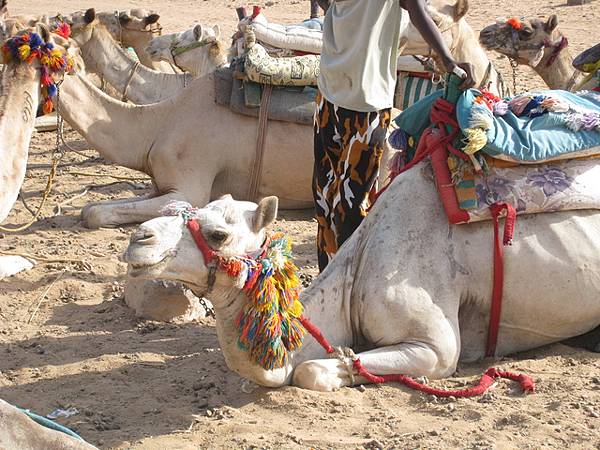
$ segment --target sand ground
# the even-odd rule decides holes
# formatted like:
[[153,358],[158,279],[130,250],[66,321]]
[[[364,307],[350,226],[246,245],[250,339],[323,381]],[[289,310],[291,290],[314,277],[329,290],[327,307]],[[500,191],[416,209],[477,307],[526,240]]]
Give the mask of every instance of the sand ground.
[[[491,364],[533,375],[538,385],[537,394],[523,397],[511,383],[501,382],[484,398],[453,401],[431,399],[395,384],[319,393],[290,388],[272,390],[257,388],[249,394],[241,390],[241,378],[229,371],[220,352],[212,319],[184,325],[158,323],[137,319],[122,300],[125,267],[116,257],[126,246],[134,226],[88,231],[79,222],[80,208],[88,202],[144,194],[150,185],[142,180],[119,182],[110,175],[140,175],[105,162],[74,131],[67,131],[66,140],[83,154],[67,152],[43,219],[24,233],[0,235],[0,248],[73,261],[41,264],[27,272],[0,283],[0,398],[44,414],[60,407],[76,407],[79,413],[60,422],[78,431],[85,439],[103,449],[290,448],[600,448],[600,360],[596,354],[559,344],[512,357],[461,366],[453,379],[434,383],[438,386],[457,387],[473,381]],[[142,7],[159,12],[166,32],[183,29],[196,21],[220,24],[225,36],[234,30],[236,2],[228,0],[164,0],[130,1],[98,0],[89,3],[67,0],[23,0],[9,4],[12,13],[51,14],[94,6],[99,11]],[[562,1],[531,0],[526,2],[474,0],[467,18],[476,30],[498,17],[557,14],[574,54],[600,41],[600,2],[568,8]],[[283,212],[274,228],[286,230],[296,241],[296,260],[304,273],[314,276],[316,260],[314,249],[315,224],[310,211]],[[24,197],[35,206],[44,188],[50,152],[56,142],[54,133],[40,133],[33,136],[27,177],[23,189]],[[290,22],[305,18],[309,9],[307,1],[278,0],[270,2],[265,12],[273,21]],[[529,70],[519,70],[519,88],[543,86],[539,78]],[[6,223],[18,225],[30,217],[19,201]],[[89,188],[89,192],[55,212],[54,207]],[[493,58],[509,80],[507,60]],[[35,314],[40,298],[51,287]]]

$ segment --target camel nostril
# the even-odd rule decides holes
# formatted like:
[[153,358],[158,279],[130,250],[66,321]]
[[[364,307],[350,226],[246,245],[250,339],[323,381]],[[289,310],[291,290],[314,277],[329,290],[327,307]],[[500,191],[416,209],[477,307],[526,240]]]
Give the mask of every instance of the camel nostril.
[[132,244],[139,244],[146,245],[155,243],[157,240],[156,235],[150,230],[144,229],[140,229],[132,235],[130,240]]

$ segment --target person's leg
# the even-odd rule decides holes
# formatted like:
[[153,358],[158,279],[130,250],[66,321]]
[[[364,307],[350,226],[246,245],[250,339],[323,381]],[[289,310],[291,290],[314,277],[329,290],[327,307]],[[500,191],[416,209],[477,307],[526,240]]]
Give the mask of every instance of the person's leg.
[[337,177],[335,189],[337,193],[333,199],[332,220],[333,228],[336,232],[336,241],[338,249],[359,226],[367,213],[368,206],[368,195],[375,183],[378,175],[380,162],[385,146],[386,133],[390,122],[390,109],[377,112],[361,113],[338,108],[337,113],[340,126],[339,134],[342,139],[341,145],[342,149],[336,168]]
[[319,92],[316,99],[317,105],[314,127],[314,166],[312,186],[315,206],[315,217],[317,221],[317,244],[318,262],[320,271],[324,270],[329,261],[329,255],[334,254],[337,250],[335,234],[332,228],[331,217],[332,206],[331,201],[331,187],[335,177],[334,169],[337,165],[338,156],[341,151],[338,144],[335,140],[335,117],[333,105],[325,100]]

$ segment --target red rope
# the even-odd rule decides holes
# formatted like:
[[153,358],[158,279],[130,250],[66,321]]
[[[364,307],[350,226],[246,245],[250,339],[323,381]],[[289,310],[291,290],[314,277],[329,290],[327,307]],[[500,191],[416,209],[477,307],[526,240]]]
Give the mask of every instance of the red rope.
[[328,341],[318,328],[313,324],[308,319],[303,316],[300,316],[299,319],[300,322],[309,333],[325,350],[328,354],[332,354],[334,352],[334,348],[330,345]]
[[[450,390],[435,388],[418,382],[407,376],[399,374],[392,374],[380,376],[370,373],[362,364],[359,358],[354,359],[353,366],[357,373],[368,381],[377,384],[388,382],[400,382],[408,387],[431,395],[435,395],[441,397],[470,397],[483,394],[494,382],[498,378],[505,378],[519,382],[521,387],[524,392],[535,392],[535,383],[532,378],[524,374],[518,374],[493,368],[489,368],[481,378],[476,386],[469,388],[457,390]],[[310,322],[308,318],[302,316],[298,319],[306,329],[325,350],[329,354],[333,353],[334,349],[316,326]]]
[[[486,357],[494,356],[496,348],[498,336],[502,305],[504,278],[503,245],[510,245],[513,239],[516,217],[516,212],[513,206],[507,203],[501,202],[496,202],[490,206],[494,228],[494,256],[493,279],[492,298],[488,328],[488,334],[486,348]],[[506,211],[506,216],[503,239],[500,241],[499,224],[499,218],[502,211]]]

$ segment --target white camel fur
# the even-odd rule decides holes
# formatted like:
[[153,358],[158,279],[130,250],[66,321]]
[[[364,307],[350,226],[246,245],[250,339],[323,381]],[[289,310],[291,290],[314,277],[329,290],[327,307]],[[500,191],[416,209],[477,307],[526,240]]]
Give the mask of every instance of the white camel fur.
[[[83,221],[92,228],[142,222],[157,216],[161,208],[172,199],[184,200],[196,205],[204,205],[211,199],[228,191],[239,197],[247,197],[250,180],[249,170],[255,158],[255,143],[257,132],[257,118],[236,114],[226,108],[214,103],[214,81],[209,77],[193,80],[189,86],[173,97],[156,104],[139,106],[122,103],[111,98],[93,86],[86,78],[76,74],[66,77],[61,86],[61,114],[101,155],[117,164],[146,173],[151,176],[157,191],[156,195],[89,205],[82,212]],[[310,126],[277,121],[269,122],[265,143],[263,169],[259,191],[264,194],[272,192],[280,195],[283,207],[292,209],[309,207],[313,204],[310,181],[312,168],[312,150],[308,144],[313,133]]]
[[[375,374],[401,374],[442,378],[454,374],[458,360],[470,361],[484,357],[492,281],[492,222],[449,226],[433,183],[417,168],[398,177],[326,269],[301,296],[305,308],[304,315],[318,327],[334,346],[351,347],[356,351],[366,369]],[[600,324],[600,303],[597,299],[597,287],[600,282],[600,216],[595,210],[521,216],[517,222],[516,241],[505,253],[505,288],[497,351],[498,356],[530,349],[587,332]],[[324,351],[310,336],[305,338],[303,347],[293,354],[285,366],[268,371],[250,360],[247,353],[238,347],[239,332],[234,323],[248,297],[238,287],[241,282],[218,270],[210,299],[215,307],[217,335],[228,366],[242,376],[262,385],[273,387],[290,384],[304,388],[329,391],[352,384],[345,364],[337,359],[327,359]],[[206,292],[209,271],[181,216],[158,218],[143,224],[133,236],[124,256],[131,276],[142,278],[159,278],[183,282],[196,292]],[[227,195],[199,210],[196,215],[207,243],[224,256],[251,254],[261,247],[268,225],[275,219],[276,199],[268,198],[259,203],[237,202]],[[355,377],[354,384],[365,382],[359,377]]]
[[[33,132],[35,115],[40,100],[40,75],[39,64],[36,60],[30,64],[22,64],[12,61],[6,64],[0,76],[0,158],[1,162],[0,167],[0,223],[4,222],[16,200],[24,179],[27,163],[29,143]],[[19,256],[0,256],[0,279],[17,273],[33,266],[30,261]],[[40,26],[40,32],[44,42],[52,42],[56,48],[66,51],[68,43],[55,35],[51,40],[48,29]]]

